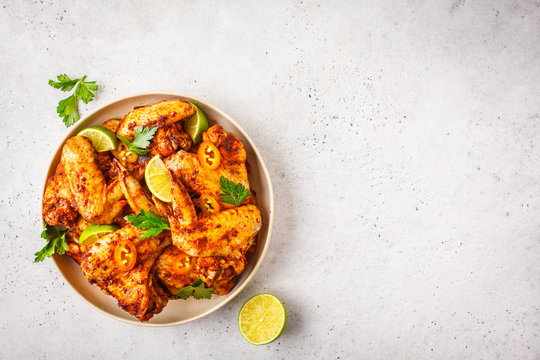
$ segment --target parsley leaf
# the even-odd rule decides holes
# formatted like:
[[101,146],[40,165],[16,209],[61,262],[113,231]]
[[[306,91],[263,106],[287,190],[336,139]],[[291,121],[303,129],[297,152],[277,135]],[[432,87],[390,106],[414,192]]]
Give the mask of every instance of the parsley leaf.
[[65,237],[66,231],[62,231],[54,226],[46,225],[44,229],[41,234],[41,238],[46,239],[47,243],[42,249],[34,254],[35,256],[34,262],[38,262],[43,261],[46,257],[50,257],[56,252],[61,255],[69,250]]
[[154,127],[145,127],[139,126],[136,130],[134,136],[133,142],[132,142],[134,146],[145,149],[151,142],[158,128]]
[[78,111],[78,103],[77,99],[73,94],[65,99],[60,101],[57,107],[57,112],[66,126],[68,127],[72,125],[79,120],[80,117]]
[[[91,82],[81,81],[79,85],[76,89],[75,91],[75,95],[86,104],[93,100],[95,94],[91,91],[97,91],[99,86],[95,84],[95,80]],[[85,76],[82,80],[84,80]]]
[[144,239],[157,236],[164,230],[170,230],[167,218],[159,216],[152,211],[141,210],[138,215],[133,214],[127,215],[124,219],[131,223],[131,224],[137,228],[145,230],[142,235],[140,239]]
[[127,146],[129,151],[136,155],[144,155],[150,152],[152,150],[146,148],[151,142],[158,128],[152,127],[147,127],[139,126],[136,130],[134,135],[133,142],[120,135],[116,136]]
[[81,78],[75,79],[71,79],[65,74],[61,74],[57,76],[58,81],[49,80],[48,84],[53,87],[62,91],[70,91],[75,87],[73,94],[66,98],[60,101],[57,107],[57,112],[67,127],[71,126],[80,119],[78,111],[78,100],[82,100],[86,104],[93,100],[94,96],[93,91],[98,91],[98,85],[95,84],[95,81],[85,81],[86,75]]
[[210,299],[215,288],[209,287],[207,288],[201,279],[197,279],[192,285],[184,287],[175,294],[184,300],[187,300],[192,293],[195,299],[199,300],[200,299]]
[[250,195],[250,191],[246,188],[240,183],[236,184],[234,182],[230,181],[224,177],[220,177],[219,181],[221,193],[219,195],[222,201],[222,202],[230,204],[237,206],[240,206],[245,199]]
[[49,80],[48,84],[57,89],[59,89],[62,91],[70,91],[77,83],[80,79],[76,79],[72,80],[65,74],[57,75],[57,79],[60,81]]

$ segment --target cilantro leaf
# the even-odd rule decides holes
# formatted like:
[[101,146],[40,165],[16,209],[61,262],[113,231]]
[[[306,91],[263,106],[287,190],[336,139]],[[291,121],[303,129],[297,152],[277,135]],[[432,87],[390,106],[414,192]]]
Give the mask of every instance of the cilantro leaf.
[[220,177],[219,181],[221,193],[219,195],[222,201],[222,202],[230,204],[237,206],[240,206],[245,199],[250,195],[250,191],[240,183],[236,184],[234,182],[230,181],[224,177]]
[[82,101],[86,104],[93,100],[94,96],[93,91],[98,91],[98,85],[93,81],[85,81],[86,75],[81,78],[76,79],[72,79],[66,74],[61,74],[57,76],[58,81],[49,80],[48,84],[53,87],[62,91],[70,91],[75,87],[74,93],[68,97],[60,101],[57,107],[57,113],[62,119],[67,128],[79,120],[80,116],[78,110],[78,100]]
[[79,120],[78,105],[77,98],[73,95],[72,95],[60,101],[57,107],[57,112],[59,116],[63,118],[62,120],[67,127],[72,125]]
[[77,83],[80,79],[76,79],[72,80],[65,74],[61,74],[57,76],[58,81],[50,80],[49,80],[48,84],[57,89],[59,89],[62,91],[70,91]]
[[141,210],[138,215],[133,214],[127,215],[124,219],[131,223],[131,224],[137,228],[145,230],[142,235],[140,239],[145,239],[150,237],[154,237],[160,234],[164,230],[170,230],[167,218],[159,216],[152,211]]
[[203,299],[210,299],[215,289],[212,287],[206,287],[203,281],[199,277],[192,285],[184,287],[175,294],[184,300],[187,300],[192,293],[196,300]]
[[61,255],[69,250],[65,237],[66,231],[62,231],[54,226],[46,225],[44,229],[41,234],[41,238],[46,239],[47,243],[42,249],[34,254],[35,256],[34,262],[38,262],[43,261],[46,257],[50,257],[56,252]]
[[146,148],[151,142],[158,128],[151,127],[147,127],[139,126],[135,132],[133,142],[120,135],[116,136],[127,146],[129,151],[136,155],[144,155],[150,152],[152,150]]

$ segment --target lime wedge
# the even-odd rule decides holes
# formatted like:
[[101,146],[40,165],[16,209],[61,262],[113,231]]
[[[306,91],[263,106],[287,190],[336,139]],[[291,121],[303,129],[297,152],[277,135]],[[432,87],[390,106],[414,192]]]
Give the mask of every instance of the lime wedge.
[[202,110],[196,105],[192,104],[196,110],[195,114],[184,120],[183,125],[185,131],[191,138],[195,144],[199,144],[202,140],[202,133],[209,129],[209,124],[206,116]]
[[169,203],[172,201],[171,185],[168,172],[164,164],[159,155],[156,155],[150,160],[146,166],[145,173],[145,181],[148,188],[151,192],[155,196],[162,201]]
[[101,152],[117,149],[118,145],[118,141],[115,133],[108,129],[102,126],[94,126],[85,129],[78,133],[78,135],[83,136],[90,139],[96,151]]
[[285,327],[287,320],[286,309],[279,299],[273,295],[265,293],[256,295],[247,301],[242,307],[239,313],[238,321],[240,332],[245,339],[252,344],[257,345],[262,345],[267,344],[277,339],[282,333]]
[[119,228],[114,225],[104,225],[92,224],[87,227],[81,234],[79,238],[79,243],[85,245],[90,245],[101,237],[102,237],[117,230]]

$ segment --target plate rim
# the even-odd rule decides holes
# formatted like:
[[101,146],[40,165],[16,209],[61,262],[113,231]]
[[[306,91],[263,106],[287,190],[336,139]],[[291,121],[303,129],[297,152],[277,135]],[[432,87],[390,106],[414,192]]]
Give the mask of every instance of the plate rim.
[[[67,131],[66,135],[57,146],[52,158],[54,160],[64,144],[83,123],[100,111],[116,103],[137,97],[148,96],[170,96],[177,97],[181,99],[188,99],[211,108],[232,123],[245,139],[248,141],[261,165],[262,172],[268,182],[269,198],[269,212],[268,229],[266,237],[265,245],[253,269],[242,285],[234,288],[227,299],[204,312],[198,315],[182,320],[165,323],[156,323],[142,322],[136,319],[129,319],[123,318],[103,310],[91,302],[77,289],[68,280],[63,271],[60,267],[58,259],[63,255],[54,254],[52,258],[56,268],[61,275],[65,283],[82,299],[95,310],[104,315],[115,320],[132,325],[147,327],[168,327],[180,325],[195,321],[211,314],[223,307],[236,297],[250,282],[260,268],[268,250],[270,244],[273,227],[274,217],[274,192],[270,174],[262,157],[258,149],[253,141],[236,120],[215,105],[203,99],[187,94],[171,91],[148,91],[144,92],[132,93],[125,96],[115,98],[81,117],[73,127]],[[52,159],[45,171],[44,182],[42,189],[40,208],[39,214],[42,214],[43,197],[51,169],[52,163]],[[42,216],[42,222],[44,226],[45,223]]]

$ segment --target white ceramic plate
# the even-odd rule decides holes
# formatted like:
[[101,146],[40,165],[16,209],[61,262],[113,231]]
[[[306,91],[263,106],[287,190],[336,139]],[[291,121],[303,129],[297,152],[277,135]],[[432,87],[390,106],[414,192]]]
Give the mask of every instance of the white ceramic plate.
[[155,327],[180,325],[203,317],[217,310],[235,297],[248,283],[255,274],[261,264],[269,245],[273,221],[274,201],[271,180],[268,172],[259,152],[251,140],[238,124],[229,116],[214,106],[205,101],[183,94],[167,92],[151,92],[126,97],[113,102],[83,117],[69,133],[59,146],[51,163],[45,182],[53,175],[60,158],[62,147],[66,140],[87,127],[101,124],[105,121],[112,118],[121,118],[135,107],[152,104],[162,100],[178,98],[195,103],[204,111],[211,122],[219,123],[225,130],[233,133],[242,141],[247,153],[247,159],[250,168],[249,179],[251,187],[256,191],[260,209],[262,214],[262,227],[258,236],[256,251],[249,259],[245,270],[237,279],[237,283],[230,293],[224,296],[213,296],[211,300],[171,300],[161,313],[157,314],[149,322],[142,322],[118,307],[117,300],[111,296],[103,294],[97,286],[90,284],[84,276],[78,264],[67,255],[60,256],[56,254],[53,259],[68,284],[89,304],[97,310],[117,320],[136,325]]

